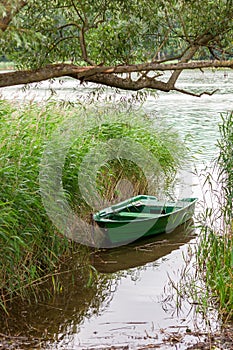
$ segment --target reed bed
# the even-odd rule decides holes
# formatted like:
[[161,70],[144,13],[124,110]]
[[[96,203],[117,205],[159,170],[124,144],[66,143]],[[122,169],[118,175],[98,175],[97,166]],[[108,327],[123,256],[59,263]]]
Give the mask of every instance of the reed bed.
[[218,309],[220,317],[226,322],[233,319],[233,227],[233,214],[232,210],[233,192],[233,114],[222,115],[222,121],[220,125],[220,130],[221,136],[218,143],[219,149],[219,156],[217,160],[217,172],[218,176],[216,181],[210,173],[206,178],[206,182],[210,185],[211,191],[212,207],[207,206],[203,212],[201,230],[201,239],[197,254],[197,258],[198,264],[203,274],[207,289],[207,295],[209,295],[211,300]]
[[[110,139],[126,137],[141,144],[158,160],[163,173],[169,181],[164,182],[167,191],[184,154],[184,146],[178,140],[178,136],[172,131],[166,131],[162,126],[158,127],[155,121],[139,112],[139,118],[132,112],[113,111],[108,108],[91,110],[77,105],[48,103],[43,105],[32,103],[21,105],[0,101],[0,248],[0,306],[7,312],[7,303],[15,297],[19,297],[25,300],[30,298],[32,292],[36,295],[35,291],[38,285],[48,278],[54,283],[53,277],[70,254],[75,251],[79,256],[80,264],[89,264],[88,248],[74,243],[60,234],[47,215],[40,196],[39,175],[41,158],[48,142],[56,129],[68,118],[80,121],[80,130],[74,143],[67,154],[63,174],[63,183],[70,204],[75,211],[85,216],[91,209],[82,198],[78,184],[78,174],[82,160],[90,148]],[[143,173],[131,160],[113,159],[100,168],[97,178],[97,186],[100,193],[110,199],[117,198],[116,184],[122,179],[130,179],[135,192],[147,192],[147,182]],[[86,133],[82,132],[81,127],[83,122],[90,119],[90,126]],[[92,127],[90,115],[94,115],[95,120],[102,122]]]
[[219,155],[211,167],[208,166],[196,174],[199,178],[203,193],[203,201],[200,201],[197,215],[196,215],[194,228],[198,234],[194,245],[190,244],[187,251],[183,256],[184,260],[184,265],[178,273],[178,282],[174,281],[174,278],[170,277],[166,289],[165,307],[169,307],[179,313],[183,308],[183,304],[188,303],[196,318],[197,324],[207,328],[210,336],[218,329],[231,329],[232,334],[233,310],[233,214],[232,210],[233,185],[233,113],[222,115],[222,120],[219,126],[220,130],[220,138],[218,142],[219,151]]

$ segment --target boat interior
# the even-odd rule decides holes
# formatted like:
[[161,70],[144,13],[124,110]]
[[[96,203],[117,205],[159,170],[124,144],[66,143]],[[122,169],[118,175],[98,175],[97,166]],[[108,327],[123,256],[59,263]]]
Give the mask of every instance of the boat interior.
[[147,218],[154,218],[162,216],[170,213],[181,208],[173,205],[169,206],[169,205],[154,206],[142,204],[138,205],[131,205],[121,209],[122,210],[113,211],[110,213],[101,213],[101,218],[112,220],[121,220],[119,221],[126,220],[133,220]]

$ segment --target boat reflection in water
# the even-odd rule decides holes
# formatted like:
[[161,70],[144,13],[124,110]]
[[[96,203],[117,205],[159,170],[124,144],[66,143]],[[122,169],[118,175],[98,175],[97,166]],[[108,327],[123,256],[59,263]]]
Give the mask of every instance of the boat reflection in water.
[[173,232],[161,234],[153,237],[140,239],[133,243],[127,245],[112,249],[100,250],[95,254],[92,262],[97,271],[103,273],[114,273],[118,271],[125,270],[136,267],[142,266],[150,262],[153,262],[165,256],[191,240],[195,236],[194,221],[190,220],[176,228]]

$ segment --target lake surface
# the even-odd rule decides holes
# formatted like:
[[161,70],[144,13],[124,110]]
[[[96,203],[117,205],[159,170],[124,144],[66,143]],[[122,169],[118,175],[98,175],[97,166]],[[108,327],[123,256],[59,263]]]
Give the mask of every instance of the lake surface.
[[[125,345],[129,349],[138,349],[144,346],[161,345],[161,349],[183,349],[199,339],[192,334],[197,330],[205,329],[201,317],[196,317],[194,307],[184,300],[181,307],[177,307],[175,290],[171,288],[171,282],[178,283],[185,268],[189,253],[196,243],[195,232],[191,231],[187,234],[187,228],[182,227],[173,235],[162,235],[153,239],[93,255],[92,261],[99,274],[99,282],[94,288],[87,288],[71,282],[75,276],[67,274],[65,278],[66,289],[59,295],[49,300],[23,308],[15,308],[9,326],[23,337],[29,337],[28,348],[38,347],[42,349],[105,349],[113,345],[122,349]],[[204,72],[183,72],[177,86],[197,93],[219,89],[213,96],[204,95],[200,98],[178,93],[160,93],[156,96],[149,95],[142,107],[147,113],[152,112],[168,126],[178,131],[182,140],[186,139],[190,149],[190,162],[181,175],[182,183],[178,191],[182,191],[188,176],[188,186],[191,178],[191,194],[196,197],[203,197],[198,178],[189,172],[196,166],[200,170],[210,163],[217,154],[218,123],[220,122],[220,114],[233,110],[233,72],[220,70],[215,72],[209,70]],[[60,85],[56,80],[53,84],[46,82],[35,85],[30,89],[25,91],[14,88],[0,89],[3,98],[16,99],[23,101],[30,99],[39,101],[50,97],[52,88],[56,92],[55,99],[77,101],[86,97],[93,93],[93,85],[81,86],[68,78]],[[106,89],[105,94],[112,95],[112,99],[127,99],[129,95],[123,91],[114,96],[111,89]],[[218,325],[213,322],[213,328]]]

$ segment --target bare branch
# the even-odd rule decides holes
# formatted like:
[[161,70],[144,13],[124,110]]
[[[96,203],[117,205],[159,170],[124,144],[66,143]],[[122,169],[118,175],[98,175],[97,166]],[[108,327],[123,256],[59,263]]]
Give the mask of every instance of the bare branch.
[[93,25],[90,27],[94,28],[97,28],[99,24],[103,23],[105,21],[106,7],[102,10],[102,12],[101,13],[97,13],[93,21]]
[[[191,46],[190,47],[183,56],[180,61],[182,63],[186,63],[192,59],[199,48],[201,46],[207,44],[212,38],[213,40],[213,35],[212,35],[208,33],[203,35],[195,41],[195,43]],[[182,71],[183,70],[177,70],[173,72],[168,82],[174,86],[178,78]]]
[[198,94],[190,92],[189,91],[177,88],[174,88],[173,91],[181,92],[181,93],[190,95],[196,97],[200,97],[204,95],[208,95],[211,96],[219,90],[220,89],[217,89],[211,92],[204,91],[204,92]]
[[72,35],[73,36],[62,37],[53,43],[51,47],[46,53],[46,56],[48,56],[51,51],[52,51],[63,41],[74,39],[77,39],[78,41],[79,37]]
[[208,48],[211,53],[216,59],[220,60],[219,56],[215,53],[214,54],[213,50],[223,57],[225,55],[229,55],[230,58],[232,56],[232,52],[222,48],[223,47],[218,47],[213,45],[209,45]]
[[80,31],[79,36],[79,40],[82,53],[82,57],[84,61],[91,65],[92,65],[96,64],[90,59],[89,58],[87,52],[86,44],[85,39],[85,28],[83,27]]
[[79,29],[81,28],[80,25],[79,25],[75,22],[72,22],[68,23],[64,25],[57,27],[57,30],[61,30],[66,28],[69,27],[74,26]]
[[215,58],[213,59],[220,60],[220,59],[215,53],[211,46],[208,46],[208,49],[210,53],[212,56],[213,57]]
[[[168,84],[164,82],[151,79],[144,78],[144,79],[133,80],[129,78],[123,78],[118,76],[114,74],[106,74],[100,73],[102,74],[97,74],[93,76],[88,77],[85,81],[99,84],[106,86],[108,86],[126,90],[137,91],[147,88],[149,89],[153,89],[167,92],[171,90],[169,89]],[[74,76],[72,75],[72,77],[76,77]]]
[[79,27],[80,30],[79,35],[79,41],[82,54],[82,57],[84,61],[91,65],[93,65],[95,64],[88,56],[85,39],[85,33],[89,28],[87,17],[86,18],[84,10],[83,12],[83,17],[81,14],[79,10],[73,0],[71,1],[75,11],[82,22],[82,26]]
[[75,11],[82,22],[84,26],[86,21],[81,15],[80,12],[77,7],[73,0],[71,2],[75,10]]
[[183,31],[185,38],[185,39],[189,44],[190,42],[190,38],[187,32],[184,20],[183,19],[181,12],[178,12],[178,14],[180,21]]

